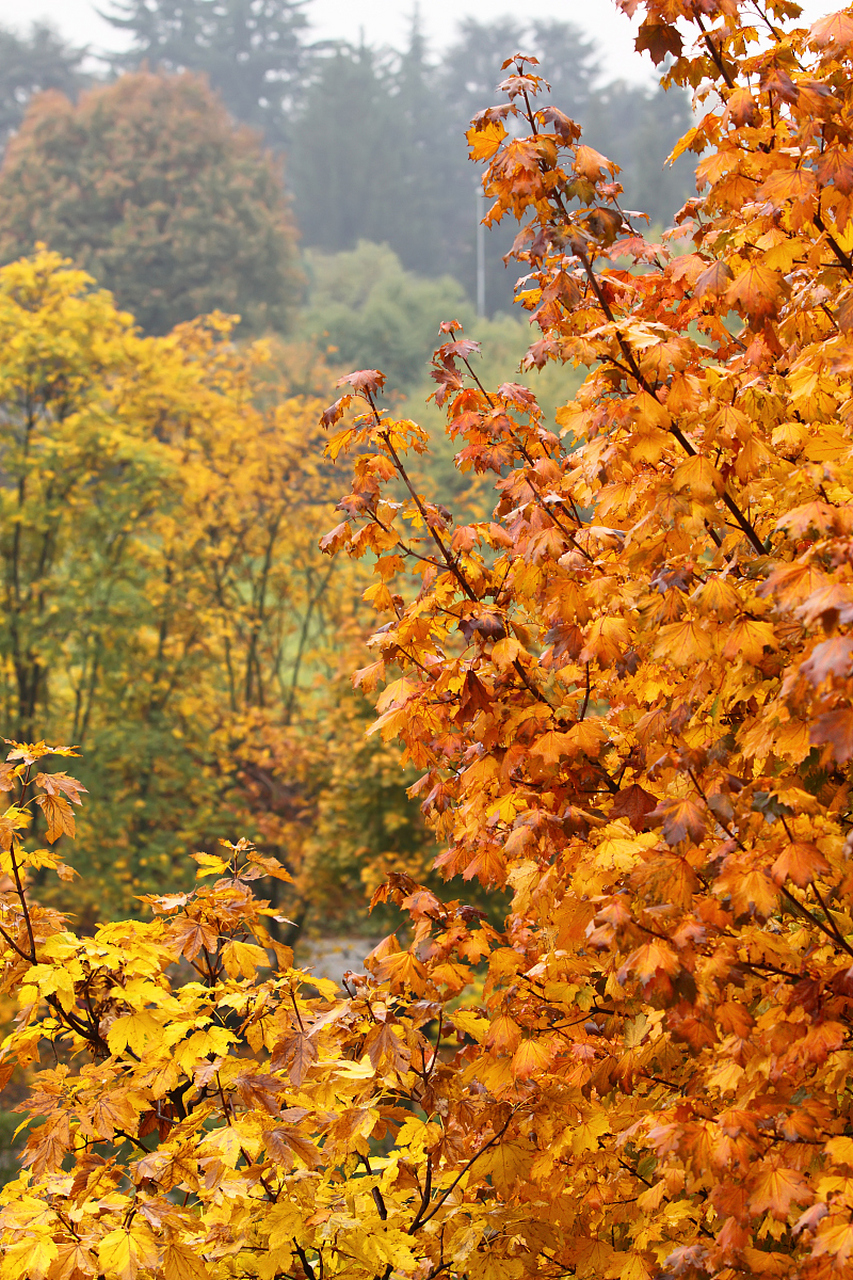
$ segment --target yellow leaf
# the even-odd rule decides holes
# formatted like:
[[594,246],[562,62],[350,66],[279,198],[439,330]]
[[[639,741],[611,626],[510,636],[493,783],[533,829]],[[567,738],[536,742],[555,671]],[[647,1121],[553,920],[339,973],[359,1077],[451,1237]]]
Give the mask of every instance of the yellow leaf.
[[829,1156],[831,1160],[853,1166],[853,1137],[840,1136],[828,1140],[824,1145],[824,1149]]
[[139,1057],[143,1053],[149,1042],[158,1038],[162,1030],[161,1024],[147,1011],[141,1011],[128,1015],[121,1016],[112,1023],[107,1036],[107,1043],[111,1054],[121,1054],[127,1046]]
[[641,1254],[631,1252],[627,1257],[618,1273],[620,1280],[649,1280],[653,1272]]
[[139,1251],[129,1231],[123,1228],[117,1228],[104,1237],[98,1245],[98,1256],[101,1270],[106,1280],[134,1280],[140,1268]]
[[164,1246],[162,1267],[166,1280],[208,1280],[209,1272],[195,1249],[181,1243],[168,1243]]
[[519,642],[513,637],[507,637],[495,643],[491,653],[492,660],[499,670],[504,671],[511,667],[523,650]]
[[8,1246],[4,1246],[2,1270],[4,1280],[42,1280],[58,1255],[57,1245],[48,1235],[34,1234],[22,1240],[18,1240]]
[[571,1139],[571,1148],[574,1155],[580,1155],[587,1151],[596,1150],[599,1144],[599,1138],[611,1131],[610,1123],[604,1110],[593,1111],[591,1115],[574,1128]]
[[222,957],[225,968],[230,977],[252,979],[259,968],[268,966],[269,960],[266,952],[261,946],[234,940],[226,943],[222,950]]

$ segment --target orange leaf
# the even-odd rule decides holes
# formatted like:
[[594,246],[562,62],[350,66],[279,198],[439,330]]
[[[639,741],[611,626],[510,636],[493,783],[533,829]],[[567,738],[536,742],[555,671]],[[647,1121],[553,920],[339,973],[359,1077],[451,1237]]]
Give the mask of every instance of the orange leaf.
[[726,301],[730,307],[739,309],[756,320],[773,315],[778,309],[777,303],[783,290],[783,279],[779,272],[759,265],[751,265],[736,278],[726,295]]
[[45,794],[36,797],[36,804],[43,810],[47,823],[47,840],[53,844],[63,833],[73,837],[75,833],[75,820],[72,807],[68,800],[61,795]]
[[750,1211],[755,1214],[762,1214],[769,1211],[773,1216],[780,1220],[786,1219],[792,1202],[803,1204],[813,1199],[813,1194],[802,1174],[797,1171],[788,1169],[770,1169],[762,1172],[755,1180],[749,1202]]
[[695,802],[689,799],[666,799],[648,814],[648,822],[650,826],[657,821],[662,821],[664,837],[672,846],[688,838],[694,843],[700,842],[706,831],[706,823],[703,811]]
[[690,619],[666,625],[660,628],[654,648],[654,656],[668,659],[677,665],[684,666],[706,660],[712,656],[713,648],[711,636],[706,629]]
[[543,1072],[549,1067],[553,1056],[552,1049],[548,1042],[541,1039],[529,1039],[522,1042],[516,1050],[512,1058],[511,1069],[513,1077],[524,1080]]
[[801,888],[809,884],[818,876],[829,870],[829,864],[824,856],[814,844],[797,842],[788,845],[773,863],[771,870],[774,881],[781,885],[787,877]]
[[469,144],[469,156],[474,161],[489,160],[499,149],[503,141],[508,135],[507,131],[501,122],[491,121],[481,128],[472,127],[467,130],[466,137]]

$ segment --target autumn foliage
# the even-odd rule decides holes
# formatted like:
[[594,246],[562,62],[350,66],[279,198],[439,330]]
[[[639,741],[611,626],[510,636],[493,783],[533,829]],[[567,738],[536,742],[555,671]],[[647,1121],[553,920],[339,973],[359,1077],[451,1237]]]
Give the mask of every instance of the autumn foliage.
[[590,370],[553,431],[525,385],[480,386],[471,343],[448,321],[433,373],[462,468],[493,475],[498,498],[492,519],[456,526],[449,509],[411,484],[406,454],[429,448],[425,431],[380,409],[381,372],[354,372],[324,418],[332,457],[353,456],[353,484],[324,548],[376,557],[369,598],[384,617],[357,685],[378,694],[376,729],[421,771],[414,789],[441,842],[443,872],[509,892],[504,929],[398,873],[376,895],[404,910],[409,925],[382,941],[341,992],[300,972],[266,930],[270,912],[251,885],[281,871],[244,843],[198,859],[214,885],[150,901],[153,921],[107,925],[87,939],[29,899],[25,876],[54,855],[25,849],[27,805],[72,815],[73,784],[41,763],[42,747],[14,746],[3,776],[14,801],[3,825],[5,988],[22,1006],[1,1061],[35,1071],[24,1174],[3,1193],[4,1279],[105,1277],[498,1278],[845,1277],[853,1273],[853,1125],[850,1100],[853,934],[849,782],[853,745],[853,221],[853,14],[846,11],[804,28],[789,0],[623,0],[643,17],[638,39],[674,82],[693,85],[703,114],[682,145],[699,153],[699,191],[660,245],[645,240],[638,217],[621,209],[617,170],[556,107],[537,108],[538,72],[521,56],[507,63],[506,102],[477,116],[469,136],[474,157],[487,162],[488,219],[519,218],[520,301],[540,330],[526,365],[567,362]]

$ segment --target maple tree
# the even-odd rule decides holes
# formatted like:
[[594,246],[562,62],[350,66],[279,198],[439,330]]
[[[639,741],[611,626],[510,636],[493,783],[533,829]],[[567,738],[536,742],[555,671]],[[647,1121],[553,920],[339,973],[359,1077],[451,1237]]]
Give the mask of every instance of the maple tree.
[[853,935],[849,779],[853,747],[851,603],[851,253],[853,12],[801,27],[791,0],[623,0],[643,16],[637,42],[695,90],[705,113],[683,143],[698,152],[700,192],[662,244],[650,244],[619,202],[618,174],[554,105],[537,109],[538,74],[527,59],[510,60],[506,103],[480,113],[469,136],[474,157],[486,161],[491,219],[518,216],[523,303],[541,329],[526,362],[575,362],[589,372],[551,431],[526,386],[478,384],[470,344],[450,321],[433,370],[461,466],[496,477],[494,518],[455,525],[448,509],[411,485],[406,454],[429,447],[423,430],[380,409],[381,372],[356,371],[324,418],[333,456],[353,454],[353,484],[324,548],[376,557],[370,600],[385,617],[357,686],[378,693],[376,730],[422,773],[414,789],[443,844],[440,867],[512,895],[503,929],[397,872],[375,894],[408,914],[408,935],[383,940],[342,992],[297,970],[266,929],[272,911],[251,885],[283,871],[244,842],[197,858],[212,887],[150,899],[154,920],[108,924],[84,939],[30,898],[25,877],[41,865],[69,875],[57,855],[26,842],[27,806],[42,805],[50,839],[69,829],[76,784],[47,767],[49,747],[14,744],[1,776],[13,799],[2,826],[4,988],[22,1007],[0,1063],[34,1070],[25,1171],[0,1196],[4,1278],[122,1277],[463,1278],[847,1277],[852,1271],[850,1070]]
[[[659,245],[621,205],[617,169],[556,106],[536,107],[543,83],[529,58],[507,62],[506,103],[478,113],[469,135],[473,159],[486,162],[487,222],[519,219],[520,300],[540,329],[525,366],[570,363],[590,370],[550,430],[531,391],[516,382],[486,390],[470,361],[476,347],[450,322],[433,370],[461,467],[494,474],[499,500],[492,520],[454,525],[449,510],[414,490],[397,500],[408,452],[427,448],[424,432],[378,407],[384,377],[374,369],[352,374],[324,420],[332,429],[355,400],[362,412],[333,435],[331,453],[355,452],[354,484],[328,545],[378,557],[374,603],[387,615],[360,686],[380,685],[378,728],[424,771],[416,791],[446,847],[437,861],[447,872],[513,890],[505,932],[491,958],[478,1044],[462,1069],[480,1107],[518,1108],[501,1143],[511,1175],[490,1178],[494,1216],[476,1244],[510,1275],[848,1275],[853,1242],[847,1161],[853,1157],[849,1101],[851,969],[849,762],[853,754],[851,679],[851,259],[850,10],[802,28],[794,3],[624,1],[642,16],[637,46],[669,64],[664,83],[693,86],[702,115],[675,150],[699,153],[698,190]],[[435,911],[435,936],[413,954],[435,963],[447,919]],[[416,597],[407,601],[403,569],[422,578]]]

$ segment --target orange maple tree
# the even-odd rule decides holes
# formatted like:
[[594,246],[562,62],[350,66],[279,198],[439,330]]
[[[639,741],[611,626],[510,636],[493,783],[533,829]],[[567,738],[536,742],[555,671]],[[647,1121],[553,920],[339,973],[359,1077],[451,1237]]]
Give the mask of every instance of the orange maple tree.
[[405,454],[429,447],[424,431],[380,409],[381,373],[355,372],[326,416],[332,456],[354,455],[354,481],[325,549],[377,557],[371,600],[386,617],[356,683],[379,694],[377,729],[423,772],[415,790],[442,843],[442,869],[511,893],[501,932],[460,901],[444,902],[399,871],[378,893],[408,913],[409,933],[384,939],[342,991],[300,972],[268,932],[253,881],[282,871],[243,843],[197,859],[213,886],[150,900],[154,920],[106,925],[86,939],[28,898],[26,871],[57,859],[25,845],[28,804],[43,803],[51,837],[69,830],[74,783],[40,765],[50,748],[15,745],[1,777],[14,802],[0,826],[4,986],[22,1005],[18,1027],[3,1042],[0,1070],[44,1060],[30,1100],[25,1172],[0,1196],[1,1280],[105,1277],[479,1280],[788,1276],[832,1280],[853,1274],[853,1125],[850,1096],[853,940],[849,775],[853,749],[853,359],[853,125],[853,11],[802,28],[790,0],[622,0],[644,15],[637,43],[669,64],[668,81],[693,85],[704,114],[682,144],[698,152],[700,193],[658,245],[621,206],[617,171],[556,107],[536,107],[541,81],[528,58],[507,63],[506,104],[481,112],[469,134],[474,157],[488,162],[489,219],[519,218],[515,253],[526,273],[520,297],[541,332],[526,363],[573,362],[590,370],[552,431],[525,385],[480,386],[470,344],[450,321],[433,372],[462,467],[495,475],[494,518],[454,527],[451,512],[411,484]]

